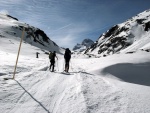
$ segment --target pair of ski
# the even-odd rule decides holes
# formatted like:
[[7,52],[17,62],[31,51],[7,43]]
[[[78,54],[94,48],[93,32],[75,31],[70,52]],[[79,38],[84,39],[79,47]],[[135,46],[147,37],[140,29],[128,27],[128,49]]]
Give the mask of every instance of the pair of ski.
[[70,73],[65,71],[61,72],[61,74],[71,75],[70,74]]
[[53,73],[57,73],[69,75],[71,74],[68,72],[62,71],[64,72],[56,72],[56,70],[54,71],[50,71]]

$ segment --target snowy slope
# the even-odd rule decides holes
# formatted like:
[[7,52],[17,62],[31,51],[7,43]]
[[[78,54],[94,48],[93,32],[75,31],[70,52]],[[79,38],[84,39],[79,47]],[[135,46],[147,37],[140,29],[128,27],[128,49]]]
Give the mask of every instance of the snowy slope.
[[49,60],[44,54],[43,57],[38,59],[25,56],[20,57],[15,80],[3,80],[3,78],[12,76],[14,61],[13,62],[14,55],[9,53],[4,52],[0,52],[0,57],[3,59],[0,59],[1,64],[0,73],[0,111],[3,113],[20,113],[24,112],[29,113],[90,113],[149,113],[150,111],[149,104],[150,106],[150,84],[149,82],[150,78],[149,74],[150,62],[150,53],[140,51],[133,54],[120,54],[109,56],[109,57],[85,59],[75,58],[71,60],[70,75],[66,75],[61,73],[64,67],[63,64],[63,59],[60,55],[55,67],[56,71],[55,73],[51,73],[48,68],[49,66]]
[[136,51],[140,49],[146,50],[150,49],[150,29],[149,31],[150,25],[150,10],[147,10],[137,15],[123,23],[119,24],[114,26],[106,32],[102,34],[96,42],[88,49],[87,50],[85,53],[98,55],[99,56],[108,55],[113,54],[117,52],[122,52],[124,53]]
[[[2,44],[6,44],[2,42],[5,41],[8,45],[11,44],[10,46],[14,47],[13,46],[13,44],[16,44],[16,42],[20,42],[20,38],[22,34],[23,29],[23,25],[26,29],[24,35],[24,43],[29,44],[33,46],[37,47],[37,49],[39,49],[43,50],[43,49],[48,51],[51,50],[49,51],[54,51],[54,50],[60,53],[62,49],[58,46],[57,45],[55,42],[51,41],[43,31],[39,29],[22,22],[19,22],[16,18],[6,15],[0,14],[0,43]],[[6,45],[2,48],[0,49],[5,49],[5,48]],[[12,49],[12,52],[14,49],[10,47],[9,49]]]

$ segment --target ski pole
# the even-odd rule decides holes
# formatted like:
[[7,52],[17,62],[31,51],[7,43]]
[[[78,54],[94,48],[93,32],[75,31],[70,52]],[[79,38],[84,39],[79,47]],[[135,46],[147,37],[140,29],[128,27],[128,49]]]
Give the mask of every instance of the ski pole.
[[73,70],[71,60],[70,59],[70,64],[71,66],[70,65],[72,72]]
[[50,68],[50,61],[48,59],[47,68],[47,72]]
[[63,61],[63,72],[65,69],[65,58]]
[[58,60],[57,58],[57,62],[58,72],[59,70],[58,64]]

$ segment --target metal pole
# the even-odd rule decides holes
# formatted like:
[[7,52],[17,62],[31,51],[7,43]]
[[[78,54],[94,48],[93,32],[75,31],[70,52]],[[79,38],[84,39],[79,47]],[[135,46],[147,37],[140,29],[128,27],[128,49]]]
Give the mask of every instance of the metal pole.
[[59,72],[58,62],[58,58],[57,60],[57,66]]
[[23,27],[22,35],[21,38],[19,48],[17,57],[15,66],[13,75],[13,79],[15,79],[15,76],[17,65],[19,57],[21,46],[24,35],[25,28]]
[[71,60],[70,58],[70,65],[72,72],[73,70]]
[[63,61],[63,73],[65,69],[65,58]]

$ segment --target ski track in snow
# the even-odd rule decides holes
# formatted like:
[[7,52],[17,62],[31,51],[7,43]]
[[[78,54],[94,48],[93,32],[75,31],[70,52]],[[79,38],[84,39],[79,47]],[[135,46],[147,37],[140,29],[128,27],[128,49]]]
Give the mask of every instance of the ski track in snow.
[[[52,73],[48,71],[48,66],[44,65],[43,68],[42,68],[35,72],[19,73],[17,76],[18,78],[15,81],[11,80],[1,82],[1,86],[3,85],[2,89],[0,93],[3,98],[0,97],[0,103],[4,105],[0,107],[0,108],[3,112],[4,111],[2,107],[7,108],[6,113],[20,113],[25,111],[27,113],[63,113],[126,113],[126,109],[127,105],[126,101],[123,96],[124,96],[122,91],[116,87],[111,85],[108,81],[103,79],[102,77],[85,72],[85,70],[81,68],[83,67],[78,67],[75,69],[72,68],[72,72],[73,71],[71,75],[66,75],[58,73]],[[24,77],[18,77],[21,76],[21,75]],[[19,92],[20,93],[15,93],[15,92]]]

